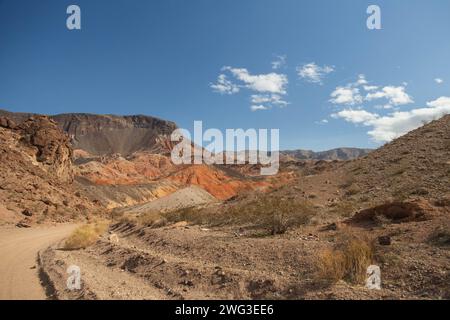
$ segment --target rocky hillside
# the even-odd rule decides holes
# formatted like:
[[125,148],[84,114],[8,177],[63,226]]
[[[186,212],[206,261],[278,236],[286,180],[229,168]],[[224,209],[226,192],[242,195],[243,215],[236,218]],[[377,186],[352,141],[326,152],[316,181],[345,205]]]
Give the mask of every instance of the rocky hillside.
[[[141,151],[145,150],[154,153],[166,153],[171,150],[170,135],[177,127],[175,123],[148,116],[139,115],[129,116],[78,114],[73,113],[50,116],[48,117],[55,121],[61,129],[68,133],[71,138],[74,149],[81,149],[95,156],[118,153],[124,156],[129,155],[136,151]],[[21,123],[34,114],[27,113],[14,113],[3,110],[0,110],[0,115],[6,116],[17,123]]]
[[363,197],[380,202],[392,199],[401,200],[411,197],[424,197],[439,201],[450,196],[450,114],[440,119],[425,125],[413,131],[370,153],[367,157],[355,160],[343,166],[346,172],[348,188],[354,193],[360,192]]
[[65,221],[70,218],[87,216],[99,208],[76,190],[72,182],[74,177],[71,159],[73,151],[69,142],[69,137],[62,132],[54,121],[44,116],[35,116],[18,125],[13,121],[5,117],[0,117],[0,221],[21,221],[22,225],[46,220],[53,221]]

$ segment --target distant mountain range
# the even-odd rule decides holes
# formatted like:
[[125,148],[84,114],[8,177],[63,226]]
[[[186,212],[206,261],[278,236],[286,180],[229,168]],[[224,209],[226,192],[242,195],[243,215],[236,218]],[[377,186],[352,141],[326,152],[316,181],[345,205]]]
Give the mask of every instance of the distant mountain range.
[[349,148],[337,148],[331,150],[316,152],[309,150],[294,150],[282,151],[281,154],[289,158],[289,157],[296,160],[350,160],[365,156],[373,149]]
[[[83,150],[94,156],[99,156],[118,153],[126,157],[137,151],[147,151],[160,154],[170,152],[172,146],[170,135],[177,127],[176,123],[154,117],[142,115],[123,116],[113,115],[103,115],[80,113],[69,113],[65,114],[53,115],[48,117],[55,121],[62,130],[69,134],[74,148]],[[349,160],[367,155],[372,149],[346,148],[339,148],[318,153],[310,150],[290,150],[280,152],[285,160]],[[16,113],[0,109],[0,116],[5,116],[17,123],[21,123],[33,116],[38,115],[33,113]]]

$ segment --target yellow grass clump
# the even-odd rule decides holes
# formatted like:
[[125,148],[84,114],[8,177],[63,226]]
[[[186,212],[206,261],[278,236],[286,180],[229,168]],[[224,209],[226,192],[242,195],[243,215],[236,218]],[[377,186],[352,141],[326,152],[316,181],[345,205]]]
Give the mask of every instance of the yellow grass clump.
[[109,223],[105,221],[101,221],[92,223],[81,226],[74,231],[66,240],[64,244],[64,249],[72,250],[83,249],[95,243],[104,232],[108,229]]
[[355,238],[345,240],[333,249],[332,250],[328,249],[321,252],[318,261],[318,278],[321,280],[336,282],[340,280],[345,280],[354,284],[361,283],[365,280],[367,268],[372,264],[373,256],[373,250],[371,244],[364,240]]

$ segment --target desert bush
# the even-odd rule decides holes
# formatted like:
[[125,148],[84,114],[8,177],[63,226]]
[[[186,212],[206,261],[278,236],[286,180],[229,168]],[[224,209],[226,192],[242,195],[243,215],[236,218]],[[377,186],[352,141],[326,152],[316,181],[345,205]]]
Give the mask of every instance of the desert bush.
[[434,230],[429,236],[428,238],[428,242],[434,245],[439,246],[450,246],[450,227],[448,226],[440,226]]
[[348,188],[354,184],[356,180],[354,176],[352,174],[348,174],[350,175],[347,175],[343,182],[340,185],[340,187],[345,189]]
[[106,221],[99,221],[94,223],[84,225],[78,228],[65,240],[64,247],[65,249],[72,250],[83,249],[95,243],[99,238],[107,229],[110,224]]
[[343,200],[334,204],[330,210],[333,213],[338,215],[342,217],[349,217],[353,215],[357,209],[358,208],[355,203],[348,201]]
[[205,208],[201,209],[197,208],[188,208],[165,213],[164,216],[169,222],[187,221],[196,224],[201,224],[213,226],[232,225],[249,225],[254,227],[267,229],[272,234],[281,234],[292,228],[308,223],[311,217],[315,214],[316,210],[311,203],[305,200],[287,199],[283,199],[276,197],[262,196],[254,200],[242,202],[220,208]]
[[356,237],[349,237],[339,242],[333,250],[329,249],[325,250],[319,254],[318,265],[317,267],[318,271],[317,275],[319,279],[334,282],[344,280],[355,284],[363,282],[366,276],[366,271],[368,266],[371,265],[373,257],[373,249],[371,244],[366,240],[360,239]]
[[162,227],[166,225],[168,221],[167,218],[163,217],[159,212],[155,211],[151,211],[143,214],[137,217],[137,222],[140,226],[141,225],[154,228],[158,228]]
[[355,195],[361,192],[361,190],[357,185],[353,185],[351,186],[346,190],[345,194],[346,196],[350,196]]

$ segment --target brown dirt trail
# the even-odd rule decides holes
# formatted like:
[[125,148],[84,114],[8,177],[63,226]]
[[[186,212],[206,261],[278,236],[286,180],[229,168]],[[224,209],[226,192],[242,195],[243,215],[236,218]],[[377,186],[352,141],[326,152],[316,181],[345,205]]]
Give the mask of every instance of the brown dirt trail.
[[8,227],[2,227],[0,230],[0,300],[39,300],[46,299],[44,288],[40,284],[36,259],[39,251],[44,249],[50,245],[59,241],[70,234],[77,225],[67,224],[54,227],[42,227],[26,229],[20,229]]

